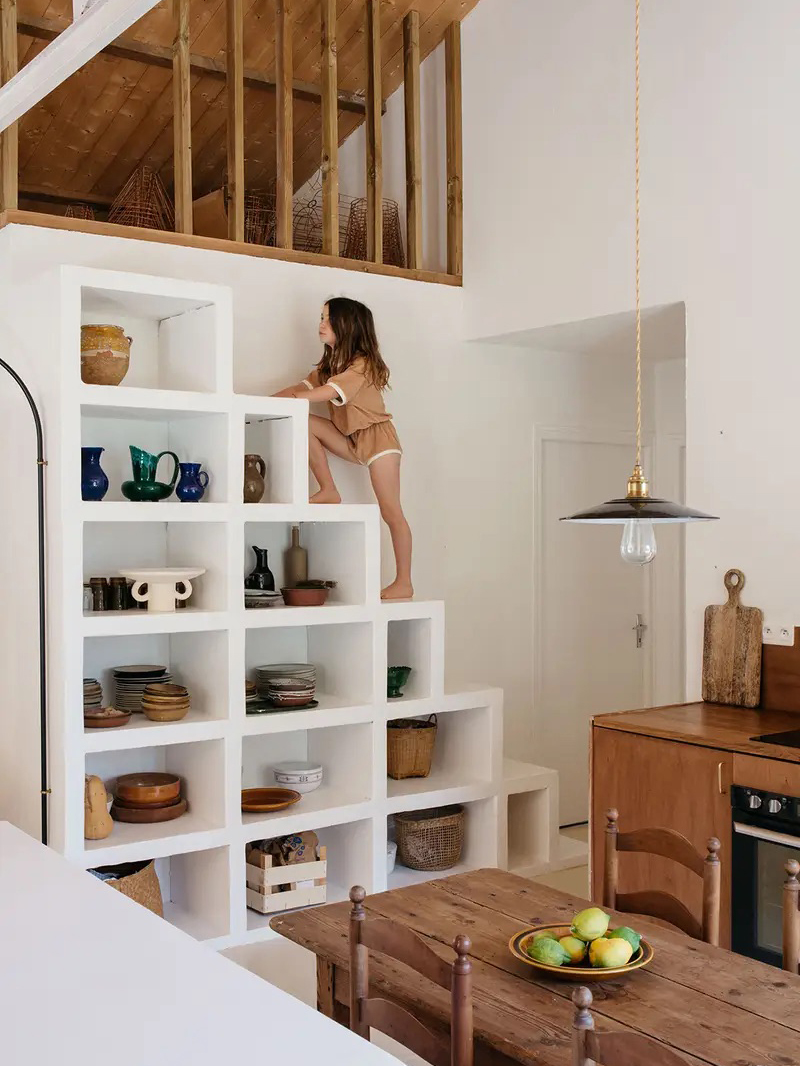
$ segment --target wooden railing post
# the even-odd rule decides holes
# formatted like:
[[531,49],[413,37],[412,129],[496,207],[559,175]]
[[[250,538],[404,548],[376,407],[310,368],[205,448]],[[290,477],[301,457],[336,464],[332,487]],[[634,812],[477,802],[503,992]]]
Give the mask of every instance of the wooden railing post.
[[339,255],[339,225],[338,212],[339,188],[338,165],[338,91],[336,27],[336,0],[320,0],[322,29],[321,41],[322,59],[322,162],[321,166],[323,211],[323,254]]
[[277,170],[276,203],[276,245],[281,248],[291,248],[293,243],[293,159],[294,147],[293,90],[293,29],[292,0],[276,0],[276,148]]
[[406,16],[403,23],[404,41],[405,152],[406,186],[407,257],[409,269],[417,269],[421,265],[422,255],[422,152],[421,129],[419,12],[412,9]]
[[[18,123],[15,122],[0,133],[0,210],[15,210],[18,206]],[[7,83],[18,72],[17,19],[16,0],[0,0],[0,85]]]
[[376,263],[383,263],[383,183],[382,160],[382,86],[380,0],[366,0],[366,50],[367,72],[366,117],[366,189],[367,211],[367,259]]
[[175,232],[191,234],[193,229],[192,209],[191,106],[191,80],[189,23],[190,7],[189,0],[172,0],[174,32],[173,43],[173,93]]
[[452,275],[461,275],[463,270],[463,212],[462,159],[462,93],[461,70],[461,36],[460,23],[454,22],[449,25],[445,36],[446,56],[446,131],[447,155],[447,272]]
[[244,137],[244,71],[243,48],[243,13],[242,0],[227,0],[226,74],[227,96],[227,175],[228,197],[228,235],[231,240],[243,242],[245,238]]

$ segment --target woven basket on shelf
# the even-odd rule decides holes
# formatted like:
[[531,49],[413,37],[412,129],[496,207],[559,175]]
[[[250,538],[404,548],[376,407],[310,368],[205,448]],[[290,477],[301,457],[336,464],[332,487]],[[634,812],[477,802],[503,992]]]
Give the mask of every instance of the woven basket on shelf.
[[437,729],[436,715],[431,715],[427,720],[401,719],[390,721],[387,728],[387,772],[389,777],[396,780],[411,778],[426,778],[430,774]]
[[463,846],[465,827],[465,810],[460,804],[426,810],[396,814],[394,818],[399,862],[412,869],[427,871],[449,870],[459,862]]
[[154,860],[138,862],[98,868],[100,872],[117,873],[117,879],[105,883],[125,896],[135,901],[160,917],[163,917],[163,903],[159,879],[156,873]]

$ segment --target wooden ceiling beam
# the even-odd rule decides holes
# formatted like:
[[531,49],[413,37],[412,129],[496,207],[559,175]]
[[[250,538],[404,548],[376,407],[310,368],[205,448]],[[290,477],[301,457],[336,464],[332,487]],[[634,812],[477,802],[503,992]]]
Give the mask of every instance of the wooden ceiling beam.
[[50,93],[154,7],[159,0],[93,0],[92,6],[69,26],[50,44],[0,89],[0,130],[4,130],[25,115]]
[[19,188],[19,194],[21,198],[43,203],[66,204],[85,204],[101,208],[108,209],[113,201],[113,197],[90,192],[83,192],[22,184]]
[[[130,38],[120,38],[101,49],[102,54],[168,69],[172,69],[172,49],[161,45],[149,44]],[[18,21],[18,31],[20,35],[53,42],[70,24],[63,20],[27,16]],[[225,80],[227,76],[226,63],[193,52],[190,56],[191,72]],[[244,85],[251,88],[275,93],[277,89],[276,81],[258,71],[246,68],[244,72]],[[339,110],[355,112],[364,115],[366,111],[366,100],[356,93],[341,91],[337,94]],[[321,89],[310,83],[294,80],[291,85],[294,98],[320,103],[322,98]]]

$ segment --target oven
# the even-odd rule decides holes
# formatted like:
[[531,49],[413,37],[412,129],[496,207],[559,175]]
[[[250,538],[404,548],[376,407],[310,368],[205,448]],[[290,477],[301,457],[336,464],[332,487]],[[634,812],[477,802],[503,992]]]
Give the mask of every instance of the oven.
[[732,842],[732,950],[738,953],[780,967],[782,963],[782,924],[783,886],[786,876],[783,864],[790,858],[800,859],[800,799],[740,786],[732,786],[731,795],[733,827]]

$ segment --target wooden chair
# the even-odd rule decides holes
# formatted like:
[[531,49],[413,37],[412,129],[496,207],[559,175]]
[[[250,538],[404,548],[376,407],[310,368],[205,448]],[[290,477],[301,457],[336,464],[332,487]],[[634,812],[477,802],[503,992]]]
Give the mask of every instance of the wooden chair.
[[785,870],[787,874],[783,892],[783,961],[782,966],[784,970],[797,975],[800,971],[800,882],[797,877],[800,872],[800,864],[797,860],[791,859],[785,863]]
[[[618,832],[618,810],[612,809],[607,812],[603,901],[605,907],[649,916],[669,923],[695,938],[718,947],[719,941],[720,907],[721,897],[720,884],[719,839],[711,837],[707,843],[707,853],[705,859],[684,835],[674,830],[663,828],[645,828],[625,833]],[[630,893],[618,893],[618,852],[635,852],[661,856],[680,864],[703,879],[703,900],[701,921],[676,897],[660,890],[647,890]]]
[[688,1066],[687,1059],[643,1034],[632,1032],[617,1032],[597,1033],[594,1028],[594,1021],[590,1011],[593,996],[587,987],[578,987],[572,997],[575,1008],[573,1027],[573,1066],[595,1066],[596,1062],[607,1066]]
[[[365,889],[357,885],[350,890],[351,910],[349,933],[350,949],[350,1028],[365,1039],[370,1040],[370,1028],[374,1028],[400,1043],[434,1066],[473,1066],[473,1023],[471,985],[472,964],[468,956],[471,946],[469,938],[460,934],[452,944],[457,956],[451,965],[445,962],[412,931],[385,918],[366,918],[364,907]],[[369,996],[369,950],[383,954],[406,965],[428,980],[448,990],[451,995],[451,1027],[449,1043],[417,1020],[409,1011],[388,1000]]]

